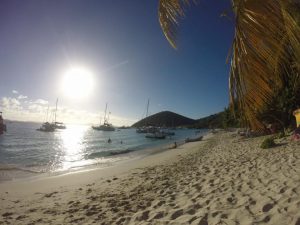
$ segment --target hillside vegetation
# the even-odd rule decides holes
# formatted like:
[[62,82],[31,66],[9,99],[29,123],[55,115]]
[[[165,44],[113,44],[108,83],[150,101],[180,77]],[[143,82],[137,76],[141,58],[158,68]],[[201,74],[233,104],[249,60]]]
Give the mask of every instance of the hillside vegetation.
[[168,111],[164,111],[155,114],[143,119],[132,125],[132,127],[152,126],[170,127],[189,126],[194,125],[196,122],[196,120],[192,119],[186,117],[173,112]]
[[132,127],[152,126],[169,127],[178,127],[199,128],[197,129],[206,128],[221,128],[234,127],[238,127],[238,123],[233,117],[228,109],[223,110],[225,111],[215,114],[196,120],[183,116],[173,112],[167,111],[163,111],[143,119],[139,121],[132,125]]

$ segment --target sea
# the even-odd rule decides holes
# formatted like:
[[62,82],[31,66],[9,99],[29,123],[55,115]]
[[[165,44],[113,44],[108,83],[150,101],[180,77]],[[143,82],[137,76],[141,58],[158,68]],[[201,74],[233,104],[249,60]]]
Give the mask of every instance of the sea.
[[[67,129],[49,133],[37,131],[41,124],[29,122],[7,122],[7,132],[0,136],[0,182],[11,180],[37,176],[42,174],[46,174],[52,176],[83,170],[87,170],[102,167],[107,167],[136,158],[140,158],[159,150],[160,151],[166,150],[172,146],[176,141],[178,144],[183,143],[186,138],[192,138],[206,134],[209,130],[181,129],[172,130],[176,134],[165,139],[153,139],[145,138],[145,134],[137,133],[135,129],[131,128],[127,129],[116,129],[116,131],[97,131],[86,125],[77,125],[67,124]],[[107,141],[111,138],[111,144]]]

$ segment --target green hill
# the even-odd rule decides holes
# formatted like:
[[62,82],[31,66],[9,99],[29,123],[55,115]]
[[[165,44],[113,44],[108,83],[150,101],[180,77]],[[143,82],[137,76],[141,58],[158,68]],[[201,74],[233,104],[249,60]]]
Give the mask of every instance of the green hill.
[[191,126],[195,124],[196,122],[196,120],[191,119],[175,113],[173,112],[167,111],[163,111],[150,116],[139,121],[132,125],[132,127],[152,126],[159,126],[172,127],[187,126]]
[[170,111],[164,111],[153,115],[143,119],[132,125],[132,127],[153,126],[177,127],[184,127],[201,129],[202,128],[221,128],[234,127],[238,127],[237,121],[233,118],[228,109],[225,109],[224,111],[196,120],[188,118]]
[[219,112],[221,113],[214,114],[197,120],[193,127],[201,129],[202,128],[222,128],[223,126],[223,124],[224,112]]

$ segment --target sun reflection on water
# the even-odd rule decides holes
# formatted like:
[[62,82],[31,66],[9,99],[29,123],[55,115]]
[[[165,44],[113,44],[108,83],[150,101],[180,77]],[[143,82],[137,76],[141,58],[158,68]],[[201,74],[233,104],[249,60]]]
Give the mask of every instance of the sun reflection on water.
[[60,160],[60,170],[66,170],[71,168],[74,167],[82,166],[85,151],[86,147],[86,143],[84,140],[86,135],[89,128],[88,126],[80,125],[68,125],[67,129],[66,129],[56,133],[59,137],[61,144],[61,148],[62,154]]

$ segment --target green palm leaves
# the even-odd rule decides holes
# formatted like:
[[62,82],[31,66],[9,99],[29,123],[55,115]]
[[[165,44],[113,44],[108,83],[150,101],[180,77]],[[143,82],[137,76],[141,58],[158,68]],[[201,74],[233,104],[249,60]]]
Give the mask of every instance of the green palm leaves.
[[[281,88],[290,80],[295,81],[295,91],[300,90],[300,22],[300,3],[296,0],[232,0],[232,7],[235,14],[235,34],[230,57],[231,61],[231,69],[229,78],[230,94],[231,102],[235,102],[240,113],[243,117],[245,123],[255,130],[263,130],[265,127],[259,116],[272,100]],[[189,0],[159,0],[159,20],[163,31],[166,37],[172,46],[176,49],[176,38],[178,26],[178,19],[183,17],[185,8],[189,5]]]

